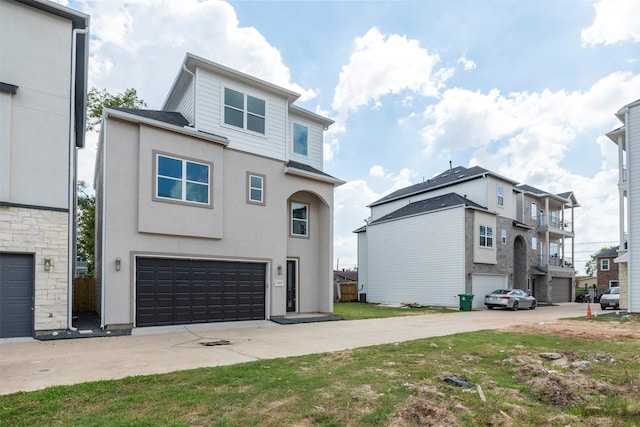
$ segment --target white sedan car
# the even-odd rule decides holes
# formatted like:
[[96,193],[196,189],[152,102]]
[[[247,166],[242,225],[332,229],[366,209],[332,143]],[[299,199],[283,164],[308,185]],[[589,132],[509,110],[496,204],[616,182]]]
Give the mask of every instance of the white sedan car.
[[518,308],[524,308],[535,309],[537,304],[536,299],[523,290],[519,289],[499,289],[493,291],[485,296],[485,304],[489,310],[497,307],[508,308],[514,311],[518,310]]

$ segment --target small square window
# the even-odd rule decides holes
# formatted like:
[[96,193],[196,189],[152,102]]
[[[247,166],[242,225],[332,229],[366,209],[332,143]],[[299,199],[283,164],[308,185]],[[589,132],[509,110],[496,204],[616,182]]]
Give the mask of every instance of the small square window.
[[608,259],[601,259],[601,270],[606,271],[607,271],[610,269],[610,265],[609,261],[611,261]]
[[265,176],[263,175],[251,173],[247,173],[247,201],[248,203],[264,205],[265,203],[264,188],[265,190]]
[[293,125],[293,149],[294,153],[306,156],[308,155],[308,127],[295,123]]
[[308,205],[295,202],[291,202],[291,235],[296,236],[308,236]]

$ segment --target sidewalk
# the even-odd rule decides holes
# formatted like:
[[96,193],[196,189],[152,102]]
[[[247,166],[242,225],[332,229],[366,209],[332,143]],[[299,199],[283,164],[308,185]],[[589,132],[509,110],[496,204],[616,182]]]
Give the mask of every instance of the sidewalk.
[[29,340],[21,342],[4,342],[0,344],[0,394],[37,390],[55,385],[71,384],[106,379],[117,379],[129,376],[155,374],[188,369],[235,364],[251,361],[334,351],[486,329],[498,329],[514,325],[556,321],[561,318],[585,316],[586,304],[564,303],[557,305],[515,312],[503,310],[482,310],[444,314],[434,314],[378,319],[282,325],[267,321],[259,321],[134,329],[132,336],[121,336],[45,341]]

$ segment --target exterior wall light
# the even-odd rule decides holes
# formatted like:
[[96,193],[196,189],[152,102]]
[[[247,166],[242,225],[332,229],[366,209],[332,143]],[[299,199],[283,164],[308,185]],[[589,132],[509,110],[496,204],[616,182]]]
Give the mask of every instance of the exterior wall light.
[[121,259],[122,258],[119,257],[115,258],[115,269],[116,271],[120,271],[121,269]]
[[278,265],[277,267],[277,271],[278,275],[282,275],[282,267],[283,269],[282,265]]
[[52,259],[49,257],[45,257],[44,260],[44,270],[46,271],[50,271],[52,263]]

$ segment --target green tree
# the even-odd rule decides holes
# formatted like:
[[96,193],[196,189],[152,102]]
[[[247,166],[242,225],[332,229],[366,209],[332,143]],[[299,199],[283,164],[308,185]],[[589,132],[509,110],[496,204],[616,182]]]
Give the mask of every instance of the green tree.
[[597,257],[601,254],[615,248],[615,246],[608,247],[603,247],[597,252],[591,255],[589,260],[585,264],[585,268],[587,276],[594,276],[597,271]]
[[[84,181],[78,181],[77,186],[77,251],[76,256],[77,260],[87,261],[89,275],[93,275],[95,263],[95,247],[96,201],[94,196]],[[145,107],[147,103],[138,97],[136,89],[130,88],[121,93],[114,95],[110,94],[104,88],[100,90],[93,88],[87,93],[86,131],[99,131],[103,108],[108,107],[136,108]]]
[[100,90],[93,88],[87,93],[87,110],[86,131],[98,131],[101,121],[103,108],[108,107],[135,108],[146,107],[146,102],[138,97],[136,89],[132,88],[126,89],[123,93],[119,93],[115,95],[108,93],[105,88]]
[[79,181],[77,185],[77,252],[76,259],[82,261],[87,261],[88,275],[93,276],[95,261],[94,255],[95,243],[95,195],[88,194],[87,185],[84,181]]

